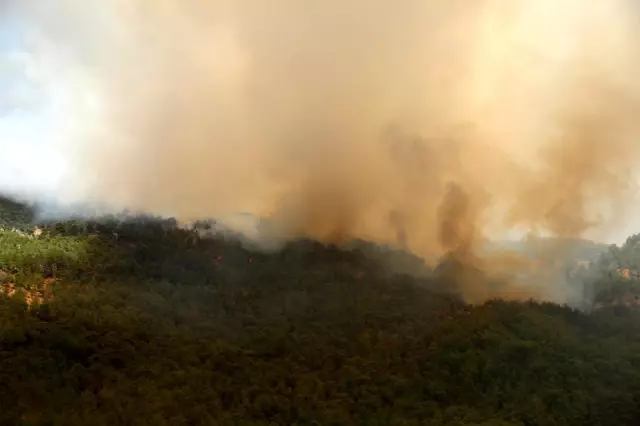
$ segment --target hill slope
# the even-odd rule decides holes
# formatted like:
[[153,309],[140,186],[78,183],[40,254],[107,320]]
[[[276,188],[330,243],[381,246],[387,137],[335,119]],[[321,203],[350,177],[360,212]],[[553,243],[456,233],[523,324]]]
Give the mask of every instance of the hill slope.
[[475,425],[638,424],[640,417],[640,316],[633,310],[618,306],[589,315],[553,304],[492,302],[479,306],[466,306],[448,292],[447,285],[427,274],[420,278],[398,274],[374,255],[374,245],[345,250],[301,240],[271,255],[253,252],[234,240],[199,238],[195,233],[174,227],[171,222],[146,217],[124,221],[108,218],[91,223],[77,221],[49,224],[39,237],[8,231],[0,231],[0,269],[4,292],[0,297],[0,424],[65,425],[319,424],[324,425],[382,424],[395,425]]

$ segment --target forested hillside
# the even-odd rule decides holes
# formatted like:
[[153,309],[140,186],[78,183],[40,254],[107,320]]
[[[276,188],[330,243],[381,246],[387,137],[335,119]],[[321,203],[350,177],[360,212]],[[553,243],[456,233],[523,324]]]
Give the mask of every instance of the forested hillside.
[[[261,253],[233,238],[201,238],[195,231],[177,228],[175,221],[146,217],[74,221],[33,225],[30,210],[3,200],[0,237],[0,425],[536,425],[640,425],[640,314],[632,307],[613,304],[588,313],[548,303],[495,301],[477,306],[467,306],[414,256],[361,242],[342,249],[302,240],[274,253]],[[593,287],[606,288],[606,273]]]

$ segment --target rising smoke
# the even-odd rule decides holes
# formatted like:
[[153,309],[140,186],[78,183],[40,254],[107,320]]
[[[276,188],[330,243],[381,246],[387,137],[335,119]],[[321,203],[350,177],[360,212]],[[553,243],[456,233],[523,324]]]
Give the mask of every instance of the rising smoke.
[[640,94],[637,8],[631,1],[527,0],[406,0],[398,3],[387,0],[264,1],[260,0],[104,0],[57,0],[52,8],[39,1],[22,0],[9,11],[30,27],[31,52],[41,66],[57,65],[46,81],[57,83],[61,75],[75,75],[64,117],[74,123],[58,131],[70,166],[56,196],[67,200],[104,203],[190,219],[247,211],[279,222],[278,236],[310,236],[334,243],[356,237],[378,241],[396,241],[422,256],[452,252],[459,260],[486,270],[491,262],[476,260],[475,248],[486,235],[499,235],[517,227],[569,238],[611,229],[622,220],[634,188],[633,169],[640,158],[635,136],[640,133]]

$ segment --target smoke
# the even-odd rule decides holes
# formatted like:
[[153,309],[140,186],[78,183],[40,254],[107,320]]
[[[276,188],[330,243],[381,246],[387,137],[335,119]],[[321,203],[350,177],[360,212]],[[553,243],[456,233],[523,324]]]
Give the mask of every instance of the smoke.
[[[222,0],[102,1],[59,0],[52,2],[22,0],[5,12],[26,24],[29,50],[44,85],[64,93],[50,129],[67,164],[54,190],[44,191],[62,200],[132,208],[188,219],[225,216],[241,210],[274,220],[278,237],[312,236],[331,243],[356,238],[397,243],[425,257],[450,252],[460,263],[491,274],[514,260],[478,259],[477,246],[487,236],[502,235],[516,228],[565,237],[607,235],[626,218],[628,201],[636,189],[632,172],[640,158],[634,136],[639,133],[640,94],[637,7],[631,1],[527,0],[520,1],[406,0],[400,3],[386,0],[298,1]],[[474,281],[473,273],[462,281]]]

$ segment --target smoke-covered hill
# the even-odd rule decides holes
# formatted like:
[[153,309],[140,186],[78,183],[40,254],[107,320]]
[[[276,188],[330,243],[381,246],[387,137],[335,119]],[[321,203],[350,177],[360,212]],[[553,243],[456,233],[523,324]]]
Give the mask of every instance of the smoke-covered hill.
[[584,262],[597,261],[603,253],[608,251],[609,245],[585,239],[573,238],[530,237],[522,240],[505,240],[489,241],[485,249],[488,251],[505,251],[517,253],[533,257],[544,257],[550,252],[556,254],[560,252],[568,258],[577,262]]
[[27,205],[16,201],[10,198],[4,197],[0,195],[0,227],[6,229],[25,229],[32,228],[34,224],[35,213],[33,209]]
[[[3,293],[0,297],[0,424],[137,425],[333,424],[450,425],[638,424],[640,413],[639,391],[640,314],[626,306],[606,308],[590,314],[552,303],[491,301],[473,306],[464,304],[445,275],[436,273],[415,256],[361,241],[341,248],[306,240],[295,241],[274,252],[259,252],[230,235],[202,238],[195,229],[180,227],[175,221],[148,217],[107,217],[99,220],[55,222],[29,228],[30,210],[13,203],[3,216],[7,226],[0,233],[0,275]],[[22,222],[22,231],[6,230]]]

